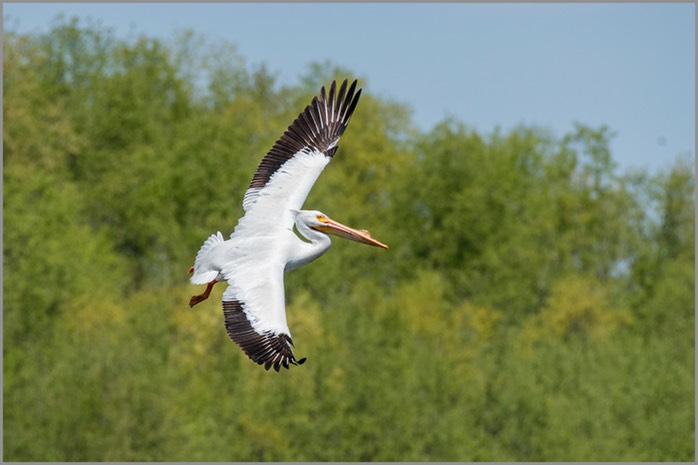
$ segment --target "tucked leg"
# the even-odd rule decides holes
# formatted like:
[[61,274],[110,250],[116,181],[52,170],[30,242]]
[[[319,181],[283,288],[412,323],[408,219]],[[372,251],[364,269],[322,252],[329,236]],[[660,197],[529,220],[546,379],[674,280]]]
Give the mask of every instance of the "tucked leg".
[[211,291],[213,287],[216,283],[218,281],[214,280],[207,284],[207,286],[205,290],[202,294],[198,295],[192,296],[189,303],[189,306],[192,307],[197,304],[208,298]]

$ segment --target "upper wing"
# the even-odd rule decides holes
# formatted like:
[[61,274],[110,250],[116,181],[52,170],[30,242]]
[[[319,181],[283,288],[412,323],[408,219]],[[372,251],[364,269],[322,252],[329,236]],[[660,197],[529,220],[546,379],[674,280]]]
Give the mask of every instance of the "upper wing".
[[332,82],[328,96],[323,86],[320,92],[288,128],[263,159],[255,173],[243,200],[243,207],[247,216],[259,211],[261,216],[272,219],[275,223],[292,221],[289,213],[289,209],[300,209],[317,178],[336,152],[338,141],[346,128],[360,97],[361,89],[356,91],[357,80],[348,89],[346,79],[336,93],[336,82]]
[[226,330],[231,339],[240,346],[248,357],[268,370],[272,366],[278,371],[281,366],[288,368],[289,364],[302,364],[306,359],[296,360],[292,350],[292,341],[286,318],[283,279],[283,264],[262,253],[241,257],[234,263],[229,264],[222,272],[229,285],[222,297]]

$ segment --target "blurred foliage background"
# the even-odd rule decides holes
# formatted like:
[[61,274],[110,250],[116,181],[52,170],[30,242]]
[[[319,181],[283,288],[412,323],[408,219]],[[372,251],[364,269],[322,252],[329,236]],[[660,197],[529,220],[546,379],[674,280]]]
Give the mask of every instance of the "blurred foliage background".
[[231,44],[215,44],[186,32],[168,42],[141,36],[118,40],[109,30],[72,20],[58,20],[49,32],[24,35],[5,30],[3,92],[4,242],[3,352],[4,460],[25,461],[694,461],[694,161],[679,157],[661,173],[617,172],[609,146],[612,129],[576,125],[561,137],[535,126],[481,135],[456,120],[445,120],[427,132],[415,129],[407,106],[365,92],[334,160],[317,183],[306,204],[353,226],[366,228],[392,248],[387,252],[339,240],[322,260],[286,276],[288,314],[299,357],[309,357],[306,365],[276,374],[253,364],[226,336],[217,288],[210,300],[192,310],[186,302],[201,289],[189,284],[187,271],[204,239],[215,230],[229,235],[242,211],[241,198],[261,157],[323,84],[348,77],[366,78],[328,64],[311,64],[297,86],[285,86],[264,66],[250,67]]

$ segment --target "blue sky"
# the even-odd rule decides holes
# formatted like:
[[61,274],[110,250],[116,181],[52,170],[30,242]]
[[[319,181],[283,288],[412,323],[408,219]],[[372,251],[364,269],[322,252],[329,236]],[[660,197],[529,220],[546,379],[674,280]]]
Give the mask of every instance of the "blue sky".
[[363,90],[411,105],[416,126],[426,131],[449,115],[487,135],[497,127],[505,131],[519,124],[538,125],[552,129],[559,136],[571,130],[575,121],[595,127],[605,124],[618,134],[610,146],[621,170],[643,167],[654,172],[671,164],[680,153],[695,156],[695,4],[617,4],[251,4],[221,3],[204,4],[4,3],[5,26],[21,32],[46,31],[57,14],[94,18],[124,38],[130,31],[170,40],[178,30],[190,29],[203,35],[210,43],[222,39],[234,44],[250,65],[264,63],[283,83],[293,84],[308,71],[308,63],[329,61],[364,77]]

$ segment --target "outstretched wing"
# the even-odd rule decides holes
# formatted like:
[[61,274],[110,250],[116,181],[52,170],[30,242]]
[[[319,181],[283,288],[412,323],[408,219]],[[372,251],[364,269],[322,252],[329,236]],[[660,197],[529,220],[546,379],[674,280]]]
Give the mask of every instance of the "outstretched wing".
[[347,88],[348,81],[344,80],[337,93],[335,80],[331,84],[328,95],[322,86],[319,97],[315,97],[312,101],[276,142],[260,163],[244,196],[243,205],[246,214],[237,225],[243,229],[247,222],[275,224],[279,226],[290,227],[293,220],[290,211],[300,209],[317,178],[336,152],[339,139],[345,130],[358,102],[362,89],[356,90],[357,80]]
[[228,335],[245,353],[250,359],[268,369],[273,366],[277,372],[281,366],[288,368],[290,364],[303,364],[306,359],[296,360],[292,348],[293,344],[286,320],[283,280],[283,265],[270,266],[274,259],[261,260],[251,260],[248,264],[243,258],[239,263],[230,265],[222,271],[228,283],[228,287],[222,296],[225,324]]
[[282,252],[285,234],[293,235],[292,229],[293,219],[292,210],[300,209],[317,178],[336,152],[339,139],[345,130],[362,91],[356,91],[356,80],[348,87],[346,79],[337,91],[336,81],[332,83],[327,94],[324,88],[289,127],[264,158],[255,173],[243,201],[244,214],[233,232],[237,249],[234,260],[228,261],[221,271],[229,286],[223,294],[223,307],[227,332],[231,338],[252,360],[268,369],[273,366],[277,371],[292,364],[302,364],[306,359],[296,360],[292,350],[293,345],[286,319],[283,278],[285,263]]

